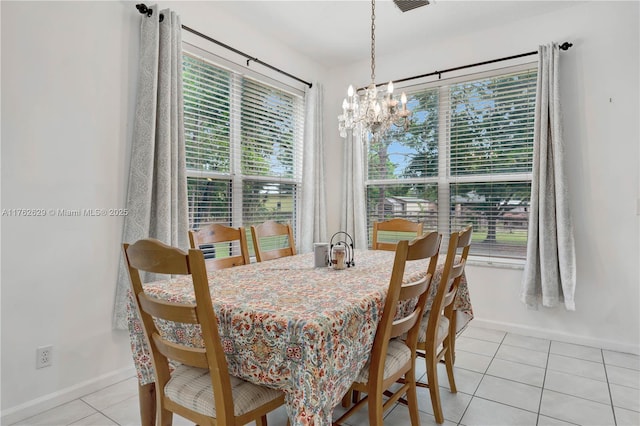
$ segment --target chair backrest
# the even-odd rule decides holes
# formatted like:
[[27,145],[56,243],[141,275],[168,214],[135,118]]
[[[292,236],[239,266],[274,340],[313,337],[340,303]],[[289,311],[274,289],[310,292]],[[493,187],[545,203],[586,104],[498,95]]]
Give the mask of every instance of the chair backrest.
[[[205,226],[196,231],[189,231],[190,244],[191,248],[203,250],[206,259],[207,269],[222,269],[234,266],[249,264],[250,260],[245,228],[243,227],[235,228],[213,223]],[[208,253],[212,256],[210,259]]]
[[[287,256],[292,256],[296,254],[295,245],[292,228],[289,224],[281,224],[274,221],[267,221],[259,225],[251,226],[251,231],[253,243],[257,261],[260,262]],[[283,242],[287,242],[288,246],[283,247]]]
[[[131,245],[123,243],[123,249],[128,268],[132,290],[144,329],[151,351],[156,381],[156,392],[162,392],[170,378],[169,360],[174,360],[181,364],[209,370],[215,399],[216,417],[221,424],[226,424],[227,418],[233,418],[234,412],[230,378],[227,363],[219,336],[217,320],[214,313],[208,283],[204,259],[202,251],[191,248],[188,253],[153,239],[142,239]],[[192,278],[196,304],[175,303],[147,296],[144,292],[140,271],[176,275],[188,275]],[[188,346],[165,338],[157,329],[154,319],[187,324],[200,324],[203,346],[199,347]]]
[[[387,221],[374,222],[373,227],[373,236],[372,249],[377,250],[385,250],[392,251],[396,250],[396,245],[398,240],[403,240],[410,239],[421,236],[423,232],[423,224],[420,222],[415,222],[400,218],[395,218]],[[387,241],[391,238],[397,241]]]
[[473,229],[472,225],[468,225],[468,226],[461,230],[456,232],[458,236],[457,243],[455,249],[458,260],[466,261],[469,253],[471,244]]
[[[418,237],[412,241],[402,240],[398,242],[394,262],[392,273],[382,316],[377,328],[371,356],[371,368],[369,376],[370,380],[383,380],[383,372],[389,340],[407,334],[406,342],[412,353],[415,354],[417,344],[420,322],[427,299],[429,285],[436,269],[441,237],[436,231]],[[404,282],[404,272],[407,261],[423,260],[430,259],[426,272],[421,278]],[[417,302],[412,309],[406,309],[412,305],[411,301],[417,298]],[[405,307],[399,310],[398,306]]]
[[[430,309],[427,330],[426,342],[435,346],[434,351],[447,335],[454,333],[456,332],[450,328],[445,334],[438,335],[440,319],[443,314],[450,319],[455,314],[454,309],[454,300],[457,293],[458,286],[464,271],[470,247],[472,236],[472,227],[468,226],[464,230],[451,233],[449,239],[446,259],[443,268],[442,274]],[[451,321],[449,325],[453,326],[455,322]]]

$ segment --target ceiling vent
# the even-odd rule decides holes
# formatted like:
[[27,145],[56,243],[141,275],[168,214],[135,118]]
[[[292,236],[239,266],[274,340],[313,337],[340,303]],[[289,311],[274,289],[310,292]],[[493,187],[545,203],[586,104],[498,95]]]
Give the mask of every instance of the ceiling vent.
[[402,12],[406,12],[419,7],[428,5],[430,3],[429,0],[392,0],[395,4]]

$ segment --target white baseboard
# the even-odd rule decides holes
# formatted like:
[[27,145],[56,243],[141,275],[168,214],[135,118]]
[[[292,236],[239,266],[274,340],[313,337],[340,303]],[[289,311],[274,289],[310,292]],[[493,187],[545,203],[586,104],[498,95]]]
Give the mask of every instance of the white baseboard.
[[579,345],[595,347],[603,349],[638,355],[640,355],[640,346],[617,341],[588,337],[545,329],[496,321],[474,318],[470,325],[473,327],[480,327],[515,333],[523,335],[551,340],[555,340]]
[[20,421],[55,407],[69,402],[134,376],[136,373],[133,366],[111,372],[98,377],[72,386],[35,399],[11,408],[1,411],[1,415],[0,424],[7,425]]

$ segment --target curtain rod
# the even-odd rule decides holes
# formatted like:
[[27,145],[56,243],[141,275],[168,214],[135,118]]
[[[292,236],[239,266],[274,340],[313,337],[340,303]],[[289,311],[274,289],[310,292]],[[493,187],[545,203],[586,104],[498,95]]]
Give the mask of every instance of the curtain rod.
[[[187,26],[181,25],[182,29],[220,46],[246,58],[247,68],[251,61],[257,63],[286,76],[306,85],[310,88],[312,87],[312,83],[308,82],[282,70],[260,60],[256,57],[247,54],[226,44],[214,39]],[[145,14],[149,17],[152,16],[153,10],[149,8],[144,4],[137,4],[136,7],[141,14]],[[164,18],[164,14],[160,14],[159,21],[162,22]]]
[[[441,74],[445,73],[478,66],[524,57],[538,54],[538,51],[533,51],[516,55],[490,60],[477,63],[460,66],[443,70],[415,76],[394,80],[394,84],[421,78],[437,75],[440,80]],[[574,45],[568,42],[564,42],[559,47],[560,49],[565,51]],[[375,86],[381,86],[388,83],[379,83]],[[364,90],[367,88],[365,87],[357,89],[360,90]]]

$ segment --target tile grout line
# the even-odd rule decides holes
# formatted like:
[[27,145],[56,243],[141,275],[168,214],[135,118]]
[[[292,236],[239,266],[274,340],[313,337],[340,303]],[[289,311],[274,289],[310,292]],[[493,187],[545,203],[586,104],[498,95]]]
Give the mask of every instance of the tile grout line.
[[458,422],[458,426],[462,426],[462,420],[473,400],[476,396],[475,394],[482,383],[484,379],[489,368],[494,360],[496,355],[503,343],[508,333],[506,331],[504,335],[501,339],[498,346],[486,368],[482,374],[482,377],[478,384],[474,390],[469,402],[462,413]]
[[497,404],[516,409],[516,410],[523,411],[533,414],[537,414],[537,412],[524,408],[518,406],[503,402],[498,401],[484,397],[480,396],[475,396],[475,398],[481,399],[487,401]]
[[101,411],[99,411],[101,415],[102,415],[111,421],[115,424],[119,426],[121,426],[119,422],[112,418],[108,415],[105,413]]
[[540,399],[537,412],[536,424],[537,426],[540,422],[540,415],[542,403],[543,395],[544,395],[546,379],[548,370],[549,360],[551,352],[551,346],[554,340],[550,340],[549,343],[546,361],[545,365],[543,378],[541,390]]
[[611,390],[611,385],[609,382],[607,370],[607,365],[605,361],[603,349],[600,349],[605,375],[609,396],[614,423],[614,425],[617,425],[617,420]]
[[13,423],[8,426],[14,426],[18,425],[22,423],[23,424],[27,425],[30,423],[23,423],[31,419],[40,416],[45,413],[50,411],[59,409],[72,403],[78,401],[86,405],[91,408],[94,412],[86,416],[73,420],[72,423],[86,418],[99,412],[99,411],[85,401],[80,397],[68,402],[57,405],[42,412],[37,413],[22,420]]

